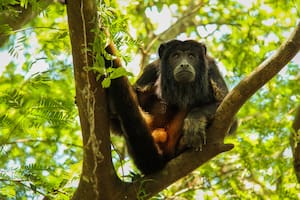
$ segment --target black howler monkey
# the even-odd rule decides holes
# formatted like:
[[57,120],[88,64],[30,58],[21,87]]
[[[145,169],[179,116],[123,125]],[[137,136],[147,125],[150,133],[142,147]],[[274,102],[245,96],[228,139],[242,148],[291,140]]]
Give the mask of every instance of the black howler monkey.
[[[109,92],[114,104],[115,109],[119,119],[131,153],[137,166],[142,172],[146,174],[154,172],[162,168],[167,161],[175,156],[182,150],[188,147],[199,149],[206,141],[206,136],[205,131],[215,112],[219,104],[228,92],[227,87],[213,59],[206,54],[206,49],[205,45],[193,40],[180,41],[176,39],[171,41],[161,44],[158,51],[159,59],[146,66],[142,74],[134,86],[134,91],[130,91],[135,98],[129,100],[122,88],[121,80],[117,79],[113,80]],[[139,108],[133,111],[134,104],[138,104]]]
[[[178,140],[182,137],[182,143],[189,147],[200,148],[206,141],[205,129],[212,118],[219,104],[228,92],[227,86],[220,73],[213,59],[206,54],[206,49],[205,45],[196,41],[192,40],[181,41],[177,40],[173,40],[166,43],[161,44],[159,48],[159,59],[145,67],[145,69],[141,76],[137,81],[135,86],[141,107],[153,117],[153,121],[150,125],[154,139],[158,143],[163,155],[169,157],[173,157],[177,149]],[[164,129],[166,136],[161,133]],[[163,135],[163,139],[160,139],[161,135]],[[167,138],[165,142],[164,138]]]

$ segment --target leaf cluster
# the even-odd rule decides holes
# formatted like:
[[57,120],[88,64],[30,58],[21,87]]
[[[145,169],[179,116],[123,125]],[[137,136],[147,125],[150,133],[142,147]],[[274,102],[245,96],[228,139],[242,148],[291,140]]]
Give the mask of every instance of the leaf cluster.
[[76,170],[79,175],[81,155],[80,137],[78,133],[79,129],[79,125],[76,121],[77,111],[75,105],[73,82],[71,68],[67,68],[59,71],[55,70],[50,70],[34,74],[26,79],[26,74],[22,75],[12,70],[7,70],[2,73],[0,84],[0,128],[1,132],[0,141],[0,154],[1,166],[0,181],[2,198],[9,199],[16,197],[21,199],[26,197],[30,198],[37,195],[62,197],[68,199],[74,189],[73,185],[69,185]]

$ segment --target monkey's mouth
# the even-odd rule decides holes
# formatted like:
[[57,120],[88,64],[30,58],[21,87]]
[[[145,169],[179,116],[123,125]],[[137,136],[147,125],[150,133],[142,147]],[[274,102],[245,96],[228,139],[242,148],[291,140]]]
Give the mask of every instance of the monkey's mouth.
[[187,70],[183,70],[181,71],[176,73],[174,77],[177,82],[186,83],[188,83],[194,81],[194,77],[192,72]]

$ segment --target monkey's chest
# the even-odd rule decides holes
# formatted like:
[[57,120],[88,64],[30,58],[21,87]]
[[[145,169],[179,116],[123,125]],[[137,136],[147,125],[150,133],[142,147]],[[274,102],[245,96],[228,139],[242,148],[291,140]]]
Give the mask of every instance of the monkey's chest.
[[153,128],[167,128],[167,126],[174,117],[179,111],[177,108],[169,106],[165,103],[161,101],[158,101],[154,103],[150,111],[150,113],[153,117]]

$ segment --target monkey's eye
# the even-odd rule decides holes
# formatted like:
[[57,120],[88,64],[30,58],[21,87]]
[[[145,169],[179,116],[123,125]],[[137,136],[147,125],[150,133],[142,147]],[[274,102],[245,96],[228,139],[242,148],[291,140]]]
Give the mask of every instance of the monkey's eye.
[[195,54],[191,53],[189,53],[188,56],[189,59],[193,59],[197,56]]
[[179,53],[176,53],[176,52],[172,54],[172,58],[174,59],[178,59],[180,57]]

